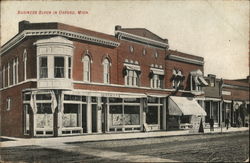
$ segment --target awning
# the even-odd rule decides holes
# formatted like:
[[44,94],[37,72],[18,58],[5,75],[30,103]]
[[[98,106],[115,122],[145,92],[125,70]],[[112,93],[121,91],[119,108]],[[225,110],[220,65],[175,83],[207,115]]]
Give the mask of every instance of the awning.
[[140,71],[140,66],[139,65],[129,64],[125,63],[124,66],[126,66],[126,69],[131,70]]
[[164,98],[168,96],[167,94],[157,94],[147,93],[146,95],[149,97],[153,97]]
[[165,73],[163,69],[154,68],[150,68],[151,71],[155,74],[160,75],[164,75]]
[[198,104],[196,100],[192,98],[182,97],[170,96],[169,98],[168,105],[169,115],[179,115],[177,116],[186,115],[200,115],[205,116],[207,115],[203,108]]
[[196,76],[195,75],[194,80],[196,84],[197,85],[201,85],[198,79],[198,76]]
[[202,76],[199,76],[198,78],[200,82],[201,83],[206,86],[208,86],[208,84]]

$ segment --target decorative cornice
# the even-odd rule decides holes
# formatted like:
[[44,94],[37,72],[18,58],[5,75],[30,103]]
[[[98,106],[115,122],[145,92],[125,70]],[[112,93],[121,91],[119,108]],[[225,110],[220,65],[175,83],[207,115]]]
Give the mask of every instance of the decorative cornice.
[[54,29],[46,29],[42,30],[25,30],[21,33],[14,37],[11,41],[4,45],[1,49],[0,55],[1,55],[21,41],[26,37],[29,36],[50,36],[48,35],[57,36],[61,36],[65,37],[70,38],[81,40],[89,42],[103,45],[113,47],[117,47],[121,44],[118,42],[117,42],[101,38],[88,35],[75,32],[68,31],[64,30]]
[[167,49],[168,49],[169,45],[166,43],[165,43],[151,39],[143,37],[128,33],[122,31],[116,30],[115,33],[115,35],[118,35],[118,39],[123,40],[127,40],[132,41],[130,40],[141,43],[148,45],[152,45],[151,46]]
[[168,59],[179,61],[183,62],[188,63],[199,65],[204,65],[204,61],[196,60],[197,59],[192,59],[188,58],[175,55],[171,54],[169,56],[168,54]]
[[240,86],[227,84],[223,84],[222,86],[223,88],[227,88],[240,89],[249,91],[249,87],[245,86]]

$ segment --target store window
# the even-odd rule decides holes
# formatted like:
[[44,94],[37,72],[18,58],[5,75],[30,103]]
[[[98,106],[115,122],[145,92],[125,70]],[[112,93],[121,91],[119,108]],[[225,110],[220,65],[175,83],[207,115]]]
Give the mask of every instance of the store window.
[[85,55],[83,59],[83,80],[86,82],[90,82],[90,57],[87,55]]
[[158,107],[156,106],[148,106],[148,110],[146,116],[146,123],[149,124],[158,124]]
[[186,115],[182,116],[180,118],[180,123],[190,123],[191,117],[192,116]]
[[108,59],[106,59],[108,58],[104,59],[103,64],[103,79],[105,84],[109,84],[110,82],[110,63]]
[[140,110],[139,106],[124,106],[124,125],[139,125],[140,123]]
[[80,126],[79,117],[80,116],[79,113],[79,104],[64,104],[64,113],[62,119],[63,123],[63,127],[78,127]]
[[39,128],[53,128],[53,116],[51,108],[51,103],[37,103],[37,107],[36,122],[36,127]]
[[109,112],[111,125],[112,126],[119,126],[123,125],[123,112],[122,105],[114,105],[110,106]]
[[64,76],[64,67],[65,69],[64,61],[64,57],[54,57],[54,77],[57,78],[64,78],[65,74]]
[[48,78],[48,62],[47,57],[40,57],[39,60],[39,73],[40,71],[39,76],[41,78]]
[[220,103],[216,102],[212,102],[213,116],[214,122],[217,123],[218,123],[219,112],[219,108],[218,104]]
[[24,134],[26,135],[30,134],[30,122],[31,108],[29,104],[25,104],[24,107]]

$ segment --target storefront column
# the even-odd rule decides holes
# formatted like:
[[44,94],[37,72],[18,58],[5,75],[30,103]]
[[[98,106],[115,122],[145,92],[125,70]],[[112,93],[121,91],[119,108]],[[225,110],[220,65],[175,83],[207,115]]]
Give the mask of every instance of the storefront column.
[[166,98],[164,98],[163,101],[163,108],[162,115],[163,113],[162,119],[163,117],[162,121],[163,125],[162,123],[162,129],[165,130],[167,129],[166,126],[167,121],[166,123],[167,120],[166,115]]
[[106,107],[106,131],[109,132],[109,122],[110,124],[109,119],[109,99],[106,101],[108,101]]
[[89,95],[87,98],[87,117],[86,115],[87,119],[87,133],[92,133],[92,112],[91,107],[92,109],[91,102],[91,98]]
[[96,121],[97,129],[97,133],[101,133],[102,131],[102,120],[101,122],[102,110],[98,107],[101,107],[101,97],[99,97],[97,98],[98,102],[97,100],[98,103],[96,108],[97,110],[97,115],[96,113],[97,118],[96,116],[97,123]]
[[[79,104],[78,108],[79,106],[79,125],[82,129],[82,104]],[[81,133],[83,133],[83,130],[81,130]]]
[[62,134],[62,129],[63,125],[62,118],[62,111],[64,110],[63,107],[64,107],[62,103],[62,98],[63,100],[62,96],[64,95],[58,95],[58,103],[57,101],[58,105],[58,108],[57,111],[58,109],[57,114],[57,136],[61,136]]

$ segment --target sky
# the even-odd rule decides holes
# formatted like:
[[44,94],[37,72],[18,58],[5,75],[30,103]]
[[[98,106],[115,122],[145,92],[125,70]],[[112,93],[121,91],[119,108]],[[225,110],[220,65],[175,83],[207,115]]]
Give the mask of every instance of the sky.
[[[154,1],[150,0],[132,1],[76,1],[78,0],[70,1],[48,1],[1,1],[1,46],[18,33],[18,22],[24,20],[32,22],[59,22],[84,28],[108,34],[114,35],[114,31],[115,25],[120,25],[125,28],[145,28],[163,38],[168,38],[170,49],[179,51],[203,57],[205,61],[204,70],[205,75],[210,74],[214,74],[219,78],[231,79],[246,78],[249,72],[249,1],[245,0],[220,0],[216,1],[204,0],[190,0],[192,1],[179,0],[175,1],[171,0],[164,0]],[[57,14],[18,14],[18,11],[33,11],[40,12],[49,11],[52,13],[57,10]],[[77,13],[75,14],[60,14],[60,11],[73,11]],[[85,14],[77,14],[79,11],[84,11]]]

